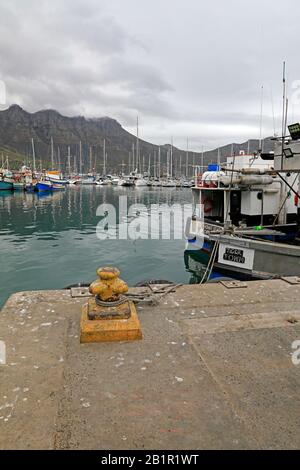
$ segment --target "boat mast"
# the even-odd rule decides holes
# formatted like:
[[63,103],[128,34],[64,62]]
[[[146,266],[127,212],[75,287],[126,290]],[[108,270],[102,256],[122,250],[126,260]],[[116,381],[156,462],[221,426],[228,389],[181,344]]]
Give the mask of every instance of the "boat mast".
[[54,168],[54,150],[53,137],[51,137],[51,170],[55,169]]
[[80,139],[79,148],[79,156],[80,160],[79,165],[80,175],[82,175],[82,143]]
[[132,169],[130,171],[134,172],[135,166],[135,145],[133,142],[132,147]]
[[262,152],[263,150],[262,134],[262,130],[263,114],[263,104],[264,92],[264,88],[262,84],[261,89],[261,102],[260,119],[260,132],[259,147],[259,151]]
[[136,159],[137,171],[139,168],[138,169],[139,163],[139,118],[137,115],[137,126],[136,143]]
[[71,174],[71,159],[70,150],[70,146],[68,146],[68,167],[69,177]]
[[106,141],[104,137],[103,144],[103,176],[107,175],[106,174]]
[[59,172],[61,172],[61,168],[60,153],[60,148],[58,145],[58,149],[57,152],[58,150],[57,156],[58,154],[58,168]]
[[169,149],[167,149],[167,179],[169,179]]
[[36,165],[35,152],[34,141],[32,137],[31,141],[32,145],[32,150],[33,166],[33,172],[37,171],[36,170]]
[[186,178],[188,178],[188,172],[189,156],[189,140],[187,137],[187,143],[186,158]]
[[171,137],[171,141],[170,156],[170,176],[172,179],[173,173],[173,137]]
[[97,147],[96,145],[95,152],[94,167],[94,172],[96,176],[97,174]]
[[159,156],[158,154],[159,162],[158,164],[159,168],[159,172],[158,177],[160,182],[161,174],[161,148],[159,145]]
[[92,173],[92,146],[89,147],[90,153],[90,173]]
[[286,96],[286,84],[285,71],[286,65],[284,60],[283,65],[283,101],[282,120],[282,146],[281,165],[281,170],[283,167],[283,156],[285,132],[285,122],[286,122],[285,118],[285,114]]

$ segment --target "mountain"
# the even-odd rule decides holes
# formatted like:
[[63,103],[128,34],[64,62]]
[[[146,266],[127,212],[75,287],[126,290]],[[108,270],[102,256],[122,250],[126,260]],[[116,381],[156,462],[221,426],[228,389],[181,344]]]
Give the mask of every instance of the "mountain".
[[[136,144],[136,137],[128,132],[115,120],[108,117],[103,117],[95,119],[88,119],[82,116],[72,117],[67,117],[54,110],[44,110],[33,113],[29,113],[16,104],[5,110],[0,112],[0,155],[8,156],[11,168],[18,167],[22,161],[29,163],[32,157],[31,139],[34,139],[36,158],[37,164],[47,168],[51,161],[51,138],[53,138],[54,146],[54,160],[56,168],[60,159],[62,169],[66,168],[68,148],[70,146],[72,156],[71,161],[73,166],[75,160],[79,165],[79,142],[82,141],[82,152],[83,170],[87,172],[90,167],[90,157],[92,153],[92,167],[96,167],[97,171],[101,173],[103,158],[103,143],[105,138],[108,167],[108,172],[121,171],[123,163],[124,172],[128,170],[129,159],[132,163],[132,154],[133,148]],[[153,162],[153,154],[158,155],[158,146],[140,139],[139,141],[141,164],[144,160],[144,168],[148,167],[149,154]],[[182,167],[182,174],[186,170],[186,151],[173,147],[173,156],[174,172],[179,173],[180,159]],[[232,145],[235,152],[242,150],[247,150],[247,143],[241,144],[230,144],[220,148],[221,162],[231,151]],[[193,164],[201,165],[201,153],[189,152],[189,175],[193,174]],[[216,149],[204,153],[204,164],[217,161],[218,150]],[[166,166],[167,154],[171,146],[167,144],[161,147],[161,163]],[[258,140],[250,140],[250,152],[258,150]],[[269,139],[265,141],[265,150],[272,150],[272,144]]]

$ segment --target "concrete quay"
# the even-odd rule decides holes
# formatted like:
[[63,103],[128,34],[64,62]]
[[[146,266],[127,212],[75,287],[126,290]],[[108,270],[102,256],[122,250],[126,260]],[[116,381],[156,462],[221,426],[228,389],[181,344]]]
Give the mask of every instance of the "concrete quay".
[[[134,342],[83,344],[79,341],[81,308],[87,298],[71,298],[70,291],[49,291],[23,292],[12,295],[0,313],[0,340],[6,344],[6,364],[0,365],[0,449],[271,449],[298,449],[300,445],[300,367],[292,362],[292,343],[300,338],[300,285],[292,280],[277,280],[230,284],[185,285],[164,297],[158,306],[141,305],[137,309],[143,332],[143,340]],[[147,288],[132,289],[140,293]]]

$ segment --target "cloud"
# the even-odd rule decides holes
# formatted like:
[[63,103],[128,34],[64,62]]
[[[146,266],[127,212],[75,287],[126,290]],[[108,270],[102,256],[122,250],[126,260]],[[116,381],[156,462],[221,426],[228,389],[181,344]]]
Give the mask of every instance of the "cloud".
[[[142,138],[165,144],[173,136],[179,146],[184,147],[187,135],[197,151],[203,146],[212,147],[234,141],[258,137],[259,133],[261,85],[264,85],[263,124],[263,135],[270,135],[280,128],[282,93],[281,87],[282,61],[286,59],[288,66],[288,87],[290,92],[294,80],[299,80],[298,54],[300,5],[292,0],[280,0],[275,4],[270,0],[253,0],[249,3],[238,0],[216,0],[212,2],[171,0],[144,2],[136,0],[55,0],[28,0],[24,2],[17,0],[0,0],[0,78],[6,83],[8,104],[16,102],[30,111],[46,108],[54,108],[67,115],[84,114],[88,117],[107,115],[117,119],[130,131],[135,132],[136,113],[140,115]],[[300,105],[291,99],[289,120],[300,118]],[[283,16],[288,15],[289,21],[282,21]]]

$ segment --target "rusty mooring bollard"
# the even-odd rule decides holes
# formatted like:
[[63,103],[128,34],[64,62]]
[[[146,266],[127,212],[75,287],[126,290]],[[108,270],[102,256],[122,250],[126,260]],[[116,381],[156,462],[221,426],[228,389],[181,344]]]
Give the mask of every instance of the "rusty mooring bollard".
[[117,268],[111,267],[104,267],[97,270],[97,274],[99,278],[92,283],[89,288],[90,293],[94,295],[83,307],[81,321],[81,330],[80,339],[81,343],[92,342],[121,341],[130,341],[142,339],[142,334],[140,324],[134,303],[126,298],[124,295],[128,290],[127,284],[119,278],[120,272]]

